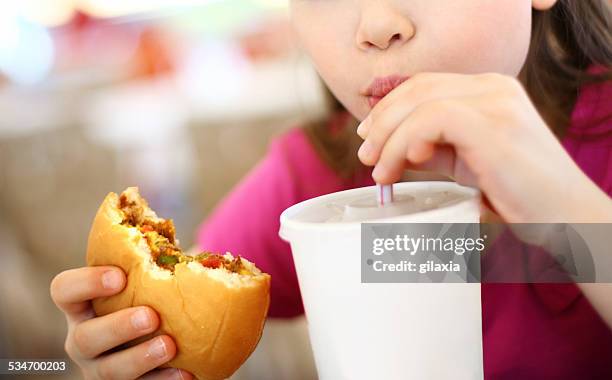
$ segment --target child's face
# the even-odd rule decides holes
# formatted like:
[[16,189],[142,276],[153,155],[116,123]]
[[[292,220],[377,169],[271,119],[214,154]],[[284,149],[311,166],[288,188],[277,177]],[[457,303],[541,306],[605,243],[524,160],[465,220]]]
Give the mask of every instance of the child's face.
[[525,61],[530,41],[531,15],[532,5],[540,8],[537,3],[542,2],[555,3],[551,0],[530,0],[300,0],[291,0],[291,15],[296,36],[302,47],[311,57],[319,73],[334,94],[354,116],[361,120],[369,113],[372,105],[364,93],[374,79],[392,75],[411,76],[420,72],[438,72],[471,73],[494,72],[515,76],[519,73]]

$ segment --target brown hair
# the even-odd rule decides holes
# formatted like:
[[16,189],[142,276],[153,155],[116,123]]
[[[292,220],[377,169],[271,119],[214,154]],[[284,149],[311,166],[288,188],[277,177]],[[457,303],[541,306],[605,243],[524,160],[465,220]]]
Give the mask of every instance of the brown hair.
[[[580,87],[590,83],[599,83],[612,80],[612,29],[612,16],[609,0],[559,0],[552,9],[545,11],[533,10],[533,17],[531,43],[526,62],[519,77],[534,103],[543,114],[555,133],[560,136],[564,133],[569,121]],[[329,119],[314,120],[306,125],[305,130],[311,142],[322,158],[343,178],[350,178],[356,170],[363,167],[357,158],[357,150],[362,141],[354,131],[358,121],[350,115],[344,127],[332,134],[329,129]],[[332,114],[348,112],[326,87],[326,96],[329,104],[328,111]],[[591,73],[586,70],[594,64],[607,68],[600,73]]]

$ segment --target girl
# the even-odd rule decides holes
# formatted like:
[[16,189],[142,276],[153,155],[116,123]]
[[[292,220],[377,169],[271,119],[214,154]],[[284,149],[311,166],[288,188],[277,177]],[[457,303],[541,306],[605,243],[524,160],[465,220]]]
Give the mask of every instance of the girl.
[[[403,0],[291,0],[291,13],[296,36],[333,94],[334,112],[329,118],[286,133],[271,144],[268,155],[221,204],[202,227],[198,239],[201,248],[239,253],[256,262],[273,277],[271,317],[292,317],[303,311],[289,246],[278,238],[279,214],[288,206],[318,195],[361,186],[398,181],[406,168],[447,174],[459,182],[479,187],[500,217],[509,222],[612,222],[612,75],[612,27],[607,0],[455,0],[451,1]],[[601,286],[549,285],[482,284],[485,377],[497,379],[534,378],[612,378],[611,290]],[[121,291],[126,277],[115,268],[78,268],[58,275],[51,285],[52,297],[68,318],[67,352],[89,378],[164,378],[188,373],[152,370],[172,357],[176,349],[170,337],[164,336],[122,351],[104,352],[156,329],[159,322],[155,312],[143,306],[95,319],[88,300]]]

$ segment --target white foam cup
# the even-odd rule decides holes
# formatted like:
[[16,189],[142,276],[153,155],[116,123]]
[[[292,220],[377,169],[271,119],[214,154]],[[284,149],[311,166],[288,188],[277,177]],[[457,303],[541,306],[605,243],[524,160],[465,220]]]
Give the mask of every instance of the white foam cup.
[[320,380],[383,379],[387,380],[424,379],[483,379],[481,312],[481,289],[479,283],[361,283],[361,222],[442,223],[479,223],[479,191],[449,182],[406,182],[393,185],[396,206],[388,209],[374,208],[367,212],[369,198],[376,204],[376,186],[359,188],[326,195],[305,201],[286,209],[281,216],[280,236],[290,243],[303,299],[311,342]]

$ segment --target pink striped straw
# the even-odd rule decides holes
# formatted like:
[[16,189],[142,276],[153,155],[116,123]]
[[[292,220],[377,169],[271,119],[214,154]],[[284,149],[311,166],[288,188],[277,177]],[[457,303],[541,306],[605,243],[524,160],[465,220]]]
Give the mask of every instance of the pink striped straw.
[[377,184],[377,197],[379,205],[382,206],[393,202],[393,186],[392,184],[388,185]]

